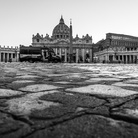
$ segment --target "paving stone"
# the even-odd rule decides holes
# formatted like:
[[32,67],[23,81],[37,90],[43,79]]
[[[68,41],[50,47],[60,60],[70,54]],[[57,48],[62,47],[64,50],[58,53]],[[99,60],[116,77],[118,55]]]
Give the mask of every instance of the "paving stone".
[[27,137],[28,138],[39,138],[44,137],[53,138],[91,138],[89,137],[98,138],[122,138],[127,137],[125,138],[132,137],[138,137],[138,133],[137,132],[138,126],[136,125],[127,123],[122,121],[118,121],[108,118],[96,115],[82,115],[84,116],[77,117],[61,123],[62,124],[55,124],[55,125],[45,129],[37,131]]
[[120,79],[116,78],[104,78],[98,77],[100,78],[92,78],[88,80],[85,81],[88,82],[93,82],[106,81],[120,81]]
[[18,70],[16,74],[17,77],[22,76],[23,76],[26,75],[24,76],[29,75],[33,75],[33,72],[32,74],[25,71],[20,71]]
[[91,85],[83,87],[74,88],[66,89],[66,91],[68,91],[80,93],[86,93],[98,95],[112,96],[119,97],[123,97],[131,95],[138,94],[138,93],[137,91],[133,91],[120,88],[115,86],[106,85],[102,85],[98,84],[100,85],[96,84],[98,85]]
[[[63,118],[64,121],[64,117],[62,116],[67,116],[65,115],[69,116],[75,112],[76,111],[76,107],[62,104],[58,104],[58,106],[51,106],[51,108],[46,108],[42,110],[36,110],[32,111],[30,115],[29,116],[34,119],[34,118],[39,120],[35,120],[37,121],[41,120],[45,121],[49,120],[50,121],[49,119],[59,118]],[[53,103],[55,103],[54,101]]]
[[132,79],[124,81],[124,83],[134,84],[138,84],[138,79]]
[[33,92],[37,92],[47,90],[49,90],[61,88],[61,87],[56,86],[52,85],[44,84],[38,84],[34,85],[30,85],[19,89],[19,90],[24,91]]
[[30,80],[18,80],[16,81],[11,82],[14,83],[31,83],[36,81]]
[[111,115],[115,116],[114,117],[127,119],[128,120],[132,120],[136,123],[138,123],[138,99],[136,98],[133,99],[125,102],[125,103],[118,107],[112,109],[111,111]]
[[[132,101],[136,101],[133,99],[137,99],[138,97],[137,93],[136,95],[132,95],[125,97],[118,97],[114,98],[116,97],[111,98],[107,98],[108,102],[107,101],[106,105],[111,108],[114,108],[119,107],[117,108],[122,107],[124,107],[126,104],[128,106],[127,102],[128,104],[131,100],[132,102],[133,103],[134,103],[135,106],[135,102]],[[130,108],[131,108],[133,104],[131,104],[129,104]]]
[[8,97],[13,96],[20,95],[24,94],[22,92],[9,89],[0,89],[0,98],[4,97]]
[[32,78],[38,78],[40,76],[28,75],[24,75],[22,76],[18,76],[14,78],[19,79],[26,79],[29,78],[27,79]]
[[114,86],[127,87],[138,87],[138,85],[136,84],[131,84],[120,82],[115,83],[111,84]]
[[63,81],[58,81],[60,82],[56,82],[54,83],[65,84],[69,84],[71,82]]
[[41,100],[46,100],[55,102],[57,101],[62,104],[67,105],[73,106],[76,107],[88,107],[93,108],[101,105],[105,103],[105,100],[96,98],[97,97],[93,97],[85,95],[79,95],[75,94],[71,95],[64,93],[60,93],[60,92],[58,93],[48,94],[40,97]]
[[46,108],[49,108],[51,106],[58,106],[59,104],[60,103],[47,101],[41,100],[40,101],[39,97],[50,93],[55,93],[59,91],[46,91],[48,92],[43,92],[28,94],[20,98],[14,98],[10,100],[7,100],[6,104],[8,104],[8,111],[15,114],[20,115],[26,115],[31,113],[33,109],[34,110],[42,110]]
[[0,112],[0,137],[3,138],[12,138],[10,137],[18,138],[25,135],[30,132],[31,132],[31,128],[27,125],[29,124],[26,124],[20,121],[16,120],[13,119],[12,116],[9,115],[4,113]]

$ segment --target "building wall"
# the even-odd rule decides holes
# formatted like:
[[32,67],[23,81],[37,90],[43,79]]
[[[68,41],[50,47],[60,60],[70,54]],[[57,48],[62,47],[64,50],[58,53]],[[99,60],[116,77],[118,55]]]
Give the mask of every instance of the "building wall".
[[98,52],[96,52],[94,56],[95,56],[98,62],[108,62],[115,63],[113,62],[124,63],[137,63],[138,57],[138,37],[137,37],[121,34],[107,33],[109,34],[106,34],[106,38],[104,44],[102,46],[103,48],[104,49]]

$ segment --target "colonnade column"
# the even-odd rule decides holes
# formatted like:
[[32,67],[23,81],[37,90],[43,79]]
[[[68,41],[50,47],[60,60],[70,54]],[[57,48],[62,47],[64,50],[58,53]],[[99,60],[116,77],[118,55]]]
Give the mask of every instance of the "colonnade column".
[[5,53],[3,53],[3,60],[5,63]]
[[129,57],[129,63],[132,63],[132,58],[130,54]]
[[125,54],[126,58],[126,63],[128,63],[128,56],[126,55]]
[[124,59],[124,55],[122,55],[122,59],[123,63],[125,62]]
[[[18,61],[19,57],[19,53],[17,52],[15,53],[16,63]],[[43,54],[44,54],[44,49],[42,53]],[[45,56],[43,56],[43,57],[44,57]]]
[[17,61],[19,61],[19,53],[17,53]]
[[136,60],[137,56],[135,55],[134,54],[133,59],[134,63],[136,63]]
[[7,53],[7,63],[9,60],[9,53]]

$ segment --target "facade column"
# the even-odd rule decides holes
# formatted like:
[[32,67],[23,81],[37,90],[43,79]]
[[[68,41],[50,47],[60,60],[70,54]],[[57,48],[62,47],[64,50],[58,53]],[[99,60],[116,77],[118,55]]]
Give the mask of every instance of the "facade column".
[[115,61],[115,55],[113,55],[113,61]]
[[108,61],[108,55],[106,55],[106,61]]
[[86,49],[82,49],[82,51],[83,63],[85,62],[85,54],[84,50]]
[[91,48],[90,50],[90,62],[92,62],[92,56],[93,58],[92,52],[93,52]]
[[120,61],[120,55],[118,55],[118,61]]
[[108,50],[110,49],[107,49],[107,60],[109,63],[109,53]]
[[76,63],[78,63],[78,49],[76,49]]
[[55,52],[57,56],[57,48],[55,48]]
[[65,47],[65,62],[67,62],[67,49]]
[[1,61],[1,51],[0,53],[0,63]]
[[59,48],[59,55],[61,58],[61,48]]

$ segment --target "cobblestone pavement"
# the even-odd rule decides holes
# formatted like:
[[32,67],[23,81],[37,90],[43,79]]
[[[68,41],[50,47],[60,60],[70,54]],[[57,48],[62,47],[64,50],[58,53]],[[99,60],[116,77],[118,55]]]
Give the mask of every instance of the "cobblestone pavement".
[[29,63],[0,63],[0,138],[72,138],[138,138],[138,65],[110,64],[59,64]]

